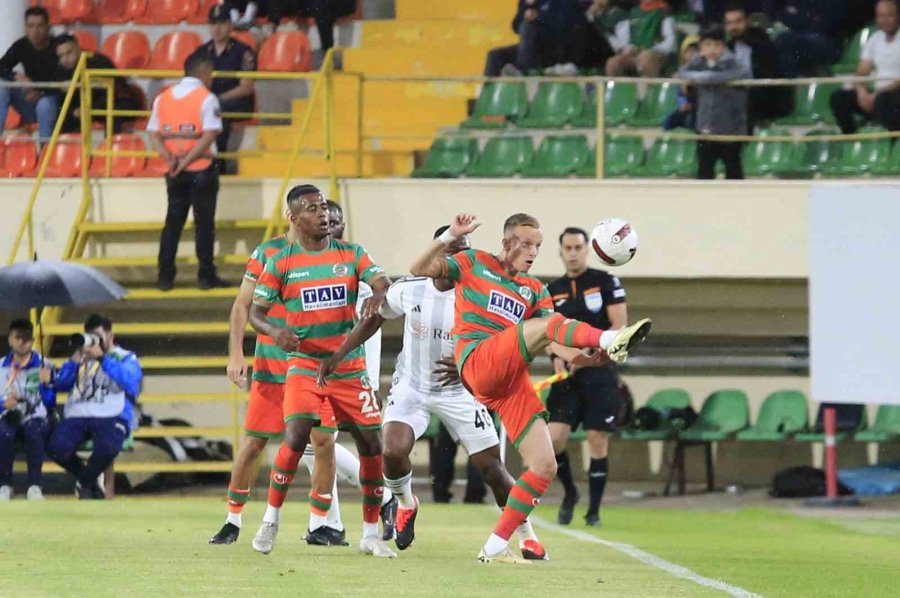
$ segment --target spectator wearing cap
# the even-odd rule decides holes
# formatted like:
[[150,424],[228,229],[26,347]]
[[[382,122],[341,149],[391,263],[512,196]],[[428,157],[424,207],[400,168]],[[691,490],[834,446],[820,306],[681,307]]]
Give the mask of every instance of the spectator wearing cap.
[[[748,125],[747,88],[723,85],[730,81],[750,78],[750,69],[739,61],[726,45],[722,27],[712,26],[702,31],[700,43],[700,54],[680,69],[676,76],[695,84],[697,101],[695,123],[697,132],[709,135],[746,135]],[[715,165],[720,159],[724,162],[727,179],[742,179],[741,142],[701,141],[697,143],[698,179],[713,179],[715,175]]]
[[636,74],[647,77],[658,77],[669,58],[677,52],[677,44],[675,22],[669,3],[663,0],[641,0],[640,4],[632,9],[626,18],[616,25],[614,35],[608,39],[617,54],[609,59],[606,64],[606,72],[608,76],[619,76]]
[[866,83],[855,83],[852,89],[835,91],[830,97],[831,107],[837,123],[843,132],[849,134],[857,131],[856,115],[861,115],[866,118],[873,118],[889,130],[900,130],[900,39],[897,34],[900,27],[900,16],[897,2],[893,0],[880,0],[876,6],[876,24],[879,30],[870,36],[861,53],[861,57],[855,75],[864,76],[890,77],[887,79],[880,79],[874,82],[874,90],[870,90]]

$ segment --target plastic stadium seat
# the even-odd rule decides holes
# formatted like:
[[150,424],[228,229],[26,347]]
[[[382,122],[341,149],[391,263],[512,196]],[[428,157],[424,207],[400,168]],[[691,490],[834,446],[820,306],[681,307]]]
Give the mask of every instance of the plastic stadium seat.
[[[613,126],[622,124],[633,115],[638,103],[637,86],[633,83],[625,83],[610,81],[606,83],[605,96],[605,116],[604,120],[606,125]],[[572,126],[580,128],[596,128],[597,95],[595,88],[588,94],[588,100],[585,104],[582,114],[572,120]]]
[[632,115],[625,119],[630,126],[643,127],[657,127],[661,126],[666,116],[677,109],[677,94],[678,84],[671,83],[651,84],[647,89],[643,98]]
[[461,176],[467,167],[477,154],[478,148],[476,139],[463,137],[448,137],[435,139],[430,148],[424,165],[412,173],[413,178],[455,178]]
[[756,424],[737,434],[737,440],[762,441],[774,441],[783,440],[795,433],[805,429],[808,424],[808,410],[806,396],[798,391],[778,391],[769,395],[764,401],[760,409]]
[[523,176],[538,177],[564,177],[575,173],[578,167],[589,160],[590,152],[586,137],[581,135],[558,136],[550,135],[544,138],[537,151],[531,164],[527,165],[522,172]]
[[841,88],[840,84],[826,83],[814,84],[798,86],[795,91],[794,111],[790,115],[777,119],[776,123],[780,125],[809,125],[819,122],[834,124],[834,118],[830,105],[830,97],[833,92]]
[[52,23],[71,23],[77,21],[84,21],[90,18],[93,12],[93,0],[44,0],[43,5],[50,14]]
[[508,121],[517,121],[525,115],[528,107],[528,100],[525,83],[515,82],[497,82],[495,83],[487,83],[482,90],[476,102],[472,115],[461,124],[461,128],[483,129],[500,128],[506,127]]
[[[113,156],[111,164],[111,177],[126,177],[135,176],[144,170],[146,165],[146,158],[134,156]],[[117,134],[112,137],[111,151],[144,151],[146,147],[140,136],[133,134]],[[90,177],[106,177],[106,156],[94,156],[90,168]],[[105,140],[97,145],[96,149],[102,150],[107,146]]]
[[131,21],[144,14],[147,10],[148,0],[97,0],[94,13],[98,21],[102,24],[121,24]]
[[749,413],[748,398],[742,390],[721,390],[713,393],[706,399],[696,421],[687,429],[679,433],[679,440],[706,442],[723,440],[746,428],[749,423]]
[[[651,148],[645,164],[635,170],[635,175],[645,177],[666,177],[670,176],[695,177],[697,173],[696,141],[688,139],[676,139],[668,137],[664,137],[656,139]],[[680,132],[690,132],[685,130],[676,130]]]
[[[684,409],[691,405],[690,395],[683,389],[673,388],[671,389],[663,389],[656,392],[649,398],[645,406],[661,412],[670,409]],[[653,430],[622,430],[620,438],[631,440],[666,440],[674,438],[675,431],[665,424],[661,429]]]
[[869,36],[878,29],[867,27],[862,29],[856,33],[847,45],[839,61],[831,67],[834,74],[849,74],[855,72],[859,62],[862,48],[868,40]]
[[773,128],[759,131],[756,136],[761,139],[752,142],[744,147],[742,160],[745,176],[752,177],[757,177],[782,171],[789,171],[796,170],[800,152],[796,143],[784,141],[768,141],[764,138],[771,136],[790,136],[790,131],[786,129],[777,129]]
[[77,40],[80,49],[87,51],[96,52],[98,48],[98,44],[96,36],[91,32],[84,30],[76,30],[71,32]]
[[188,19],[196,13],[199,7],[198,0],[153,0],[150,4],[149,9],[142,15],[138,16],[135,20],[137,23],[148,24],[176,24]]
[[[881,139],[872,139],[841,142],[836,142],[839,148],[840,161],[826,163],[822,170],[823,174],[830,176],[851,176],[862,175],[880,167],[890,161],[891,139],[886,137]],[[878,127],[868,127],[858,131],[862,133],[885,133],[885,129]]]
[[[81,177],[82,147],[81,134],[64,134],[59,137],[53,152],[50,156],[45,176],[51,178]],[[41,161],[47,152],[48,144],[41,153]]]
[[892,146],[889,159],[885,162],[880,162],[873,165],[872,172],[873,175],[884,176],[900,176],[900,143],[895,142]]
[[858,432],[855,436],[855,440],[865,442],[886,442],[900,438],[900,405],[880,405],[876,413],[875,420],[871,427],[866,430]]
[[581,87],[578,83],[565,82],[561,83],[551,82],[540,84],[533,100],[526,115],[517,122],[517,126],[524,128],[561,128],[582,113],[584,102]]
[[632,137],[621,137],[613,135],[607,137],[604,149],[604,176],[609,177],[632,176],[643,163],[644,159],[643,139]]
[[249,31],[244,31],[236,30],[231,32],[231,38],[235,40],[243,43],[248,46],[256,52],[258,46],[256,39]]
[[275,33],[264,42],[260,50],[258,60],[258,70],[274,72],[308,72],[312,70],[312,56],[310,43],[306,34],[298,31]]
[[11,106],[9,106],[5,123],[4,124],[3,130],[6,131],[19,128],[21,124],[21,117],[17,111]]
[[37,147],[31,136],[23,135],[17,135],[0,141],[0,148],[2,148],[2,160],[0,160],[0,177],[16,177],[31,176],[37,165]]
[[145,34],[139,31],[121,31],[110,36],[103,43],[101,52],[110,58],[117,68],[124,69],[143,69],[147,67],[150,57],[150,46],[149,41]]
[[198,4],[197,10],[191,15],[187,17],[187,22],[191,24],[208,24],[208,16],[210,9],[221,1],[219,0],[201,0]]
[[851,436],[865,431],[867,427],[867,413],[864,405],[858,404],[830,404],[822,403],[819,408],[816,419],[816,424],[812,430],[795,434],[795,440],[809,442],[824,442],[823,426],[824,410],[827,406],[835,408],[837,424],[836,441],[849,440]]
[[[809,177],[828,168],[830,163],[839,161],[841,147],[838,143],[824,140],[818,140],[801,144],[798,150],[798,159],[793,168],[779,168],[777,175],[786,176]],[[803,137],[813,138],[823,135],[830,135],[839,134],[839,130],[833,129],[811,131]]]
[[488,140],[481,154],[467,167],[467,175],[474,177],[509,177],[521,172],[533,160],[533,150],[531,138],[527,136],[519,136],[517,137],[495,137]]
[[186,59],[190,55],[202,44],[202,40],[198,34],[188,30],[181,30],[165,34],[158,40],[153,49],[148,67],[152,69],[175,70],[182,70]]

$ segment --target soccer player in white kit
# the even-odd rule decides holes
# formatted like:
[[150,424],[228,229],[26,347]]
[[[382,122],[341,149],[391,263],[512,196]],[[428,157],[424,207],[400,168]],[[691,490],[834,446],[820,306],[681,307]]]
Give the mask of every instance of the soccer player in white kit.
[[[320,364],[319,379],[323,380],[333,363],[362,342],[383,320],[405,317],[403,347],[398,359],[383,419],[383,464],[386,490],[390,489],[399,503],[395,521],[397,547],[403,551],[411,545],[415,537],[414,527],[419,503],[411,489],[412,467],[409,457],[414,444],[426,431],[432,414],[439,417],[455,439],[462,444],[493,493],[498,505],[503,506],[515,481],[501,462],[498,437],[491,414],[462,386],[453,360],[454,289],[451,280],[416,277],[406,277],[395,282],[389,290],[376,321],[362,321],[356,326],[338,352]],[[546,552],[534,533],[529,520],[518,528],[522,553],[526,559],[546,560]],[[449,256],[469,248],[468,237],[462,237],[444,249]],[[446,230],[446,226],[436,230],[435,239]]]

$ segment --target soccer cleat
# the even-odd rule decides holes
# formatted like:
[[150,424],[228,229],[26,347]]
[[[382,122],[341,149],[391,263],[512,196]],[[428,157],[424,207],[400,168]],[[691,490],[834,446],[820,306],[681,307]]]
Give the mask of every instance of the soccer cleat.
[[84,500],[95,499],[102,500],[106,498],[103,488],[102,488],[97,480],[88,487],[84,487],[78,482],[76,482],[75,491],[79,500]]
[[383,529],[382,540],[387,541],[394,539],[396,518],[398,507],[398,500],[393,496],[390,500],[381,507],[380,514]]
[[593,513],[588,513],[585,517],[585,524],[590,527],[601,527],[601,519],[599,514]]
[[209,544],[223,545],[227,544],[231,544],[237,541],[240,531],[239,527],[231,523],[226,522],[218,533],[213,536],[209,541]]
[[308,531],[304,539],[308,545],[321,546],[349,546],[345,539],[345,531],[333,529],[324,525],[314,530]]
[[0,501],[8,501],[12,499],[13,495],[13,490],[12,486],[8,485],[0,486]]
[[573,496],[566,495],[561,503],[557,519],[559,525],[569,525],[573,519],[574,513],[574,508],[580,498],[580,497],[576,490]]
[[414,527],[419,505],[418,497],[412,496],[415,503],[414,508],[410,509],[398,508],[396,518],[396,527],[395,542],[399,550],[405,550],[412,544],[415,538],[415,532]]
[[376,536],[361,538],[359,545],[359,551],[364,554],[370,555],[383,558],[396,558],[397,554],[390,550],[383,540]]
[[252,541],[252,549],[263,554],[268,554],[273,551],[278,531],[278,524],[267,522],[262,522],[257,532]]
[[527,560],[549,560],[549,556],[541,543],[538,540],[531,539],[520,542],[520,548],[523,558]]
[[482,548],[477,558],[478,561],[484,563],[495,563],[520,565],[525,564],[529,565],[533,563],[517,556],[508,548],[495,555],[491,555],[485,552],[484,548]]
[[26,495],[27,500],[34,501],[43,501],[44,498],[41,487],[37,485],[32,485],[28,487]]
[[645,318],[635,323],[620,330],[609,345],[605,348],[610,360],[616,363],[624,363],[627,358],[629,351],[643,341],[649,333],[653,322],[649,319]]

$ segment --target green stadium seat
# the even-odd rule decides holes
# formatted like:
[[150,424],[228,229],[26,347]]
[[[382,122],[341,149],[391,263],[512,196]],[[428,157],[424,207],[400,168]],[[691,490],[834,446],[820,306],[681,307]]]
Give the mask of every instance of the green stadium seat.
[[466,175],[474,177],[509,177],[519,173],[533,161],[533,149],[531,137],[525,136],[512,136],[508,137],[495,137],[488,140],[484,147],[482,152],[467,168]]
[[604,158],[604,176],[609,177],[617,177],[633,175],[644,162],[644,148],[642,139],[635,137],[624,137],[609,135],[606,140]]
[[[696,143],[693,139],[677,139],[666,136],[655,140],[644,165],[635,169],[635,175],[643,177],[667,177],[671,176],[690,177],[696,177],[697,172]],[[686,130],[675,130],[680,133],[691,132]]]
[[[875,168],[890,161],[891,139],[886,137],[879,139],[872,139],[841,142],[835,142],[839,147],[840,160],[827,163],[823,166],[822,173],[828,176],[856,176],[871,172]],[[886,133],[885,129],[878,127],[868,127],[858,131],[862,133]]]
[[760,409],[756,424],[745,430],[738,432],[737,439],[751,441],[777,441],[786,439],[792,434],[805,429],[808,425],[808,413],[807,400],[804,394],[798,391],[778,391],[769,395],[764,401]]
[[877,31],[877,28],[870,27],[866,27],[857,32],[846,46],[842,55],[838,62],[831,67],[834,74],[849,74],[855,72],[859,62],[862,49],[871,34]]
[[[797,161],[792,165],[779,166],[776,172],[779,176],[802,177],[810,177],[826,168],[828,163],[839,162],[841,146],[837,143],[825,140],[819,140],[800,144],[797,150],[798,154]],[[834,135],[840,132],[835,129],[809,131],[804,137],[813,138],[824,135]]]
[[477,139],[464,137],[446,137],[435,139],[430,148],[425,164],[420,168],[413,171],[412,178],[455,178],[461,176],[469,164],[478,153]]
[[724,440],[729,438],[736,433],[748,427],[749,421],[749,413],[748,398],[742,390],[721,390],[713,393],[706,399],[696,421],[687,429],[678,434],[679,440],[691,442],[708,442]]
[[750,143],[744,147],[742,159],[745,176],[752,177],[757,177],[775,173],[779,171],[793,171],[797,169],[798,149],[795,143],[783,141],[767,141],[764,137],[775,136],[790,136],[790,130],[772,128],[762,130],[756,135],[762,139]]
[[522,169],[522,175],[532,177],[564,177],[575,173],[578,167],[589,160],[590,152],[586,138],[581,135],[558,136],[550,135],[544,138],[537,151],[532,162]]
[[660,84],[651,84],[647,89],[643,99],[638,105],[634,113],[625,119],[628,125],[639,127],[657,127],[661,126],[666,116],[677,108],[677,94],[678,84],[672,83],[664,83]]
[[880,405],[876,413],[875,420],[870,429],[858,432],[855,436],[855,440],[863,442],[886,442],[900,439],[900,405],[886,405]]
[[[638,103],[637,86],[633,83],[619,83],[611,81],[606,83],[605,94],[605,125],[612,126],[623,124],[634,112]],[[597,93],[595,88],[589,94],[588,99],[581,114],[572,120],[571,125],[578,128],[596,128]]]
[[[667,409],[683,409],[690,406],[691,402],[689,393],[685,389],[672,388],[660,390],[651,395],[645,406],[661,411]],[[675,438],[675,430],[668,427],[656,430],[631,430],[625,429],[621,431],[620,438],[627,440],[649,441],[654,440],[667,440]]]
[[528,99],[525,83],[513,82],[486,83],[476,102],[473,114],[460,125],[462,128],[477,129],[490,129],[505,128],[508,121],[516,121],[526,113],[528,106]]
[[567,124],[582,113],[584,108],[584,100],[580,84],[569,82],[550,82],[540,84],[526,115],[517,121],[517,126],[523,128],[561,128]]
[[776,124],[781,125],[810,125],[820,122],[831,124],[836,123],[830,106],[830,97],[833,92],[841,88],[840,84],[830,83],[813,84],[807,85],[801,85],[796,88],[794,110],[790,115],[777,119]]
[[879,162],[873,165],[873,167],[871,171],[873,175],[882,176],[900,176],[900,144],[895,139],[891,148],[889,159],[885,162]]
[[576,170],[575,173],[577,177],[588,178],[596,178],[596,161],[597,157],[596,152],[596,148],[592,147],[589,151],[589,155]]
[[[866,430],[868,426],[867,412],[864,406],[849,404],[832,404],[839,411],[845,409],[849,410],[860,408],[860,418],[858,424],[854,430],[841,430],[837,432],[835,436],[837,441],[844,441]],[[806,431],[797,433],[794,438],[799,441],[806,442],[824,442],[824,434],[813,429]],[[825,404],[819,406],[819,409],[816,420],[816,428],[821,429],[819,426],[823,419],[823,412]],[[843,419],[839,413],[838,420]]]

